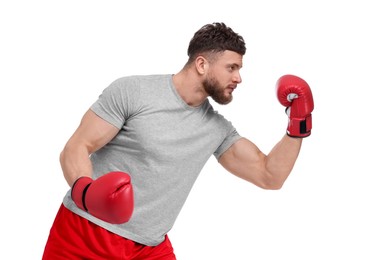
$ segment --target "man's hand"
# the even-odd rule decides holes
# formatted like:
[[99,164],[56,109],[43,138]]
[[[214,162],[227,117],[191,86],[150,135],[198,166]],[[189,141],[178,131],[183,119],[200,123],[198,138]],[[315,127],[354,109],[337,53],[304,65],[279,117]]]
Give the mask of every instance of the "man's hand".
[[284,75],[278,79],[276,86],[277,96],[279,101],[283,106],[287,107],[286,112],[289,118],[287,130],[287,134],[292,137],[299,137],[301,138],[309,136],[311,134],[312,124],[312,118],[311,113],[314,108],[314,104],[311,90],[307,82],[300,78],[296,76],[292,75]]
[[121,172],[110,172],[94,180],[89,177],[84,176],[77,179],[72,187],[71,196],[78,207],[88,212],[92,215],[100,219],[113,224],[119,224],[127,222],[131,217],[133,212],[134,204],[133,190],[130,177],[127,173]]

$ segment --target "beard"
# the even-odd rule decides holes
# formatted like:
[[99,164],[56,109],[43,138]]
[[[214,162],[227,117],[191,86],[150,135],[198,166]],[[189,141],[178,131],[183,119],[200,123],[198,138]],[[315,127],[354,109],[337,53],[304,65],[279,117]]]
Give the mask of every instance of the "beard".
[[225,95],[225,88],[219,84],[218,80],[216,78],[212,77],[208,77],[203,81],[203,85],[204,89],[207,93],[213,100],[219,104],[223,105],[227,104],[231,102],[233,98],[232,94]]

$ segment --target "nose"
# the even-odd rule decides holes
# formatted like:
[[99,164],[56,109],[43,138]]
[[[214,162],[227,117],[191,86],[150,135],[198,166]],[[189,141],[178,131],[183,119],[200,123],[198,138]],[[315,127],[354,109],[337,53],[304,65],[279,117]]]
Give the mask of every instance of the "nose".
[[241,76],[239,72],[235,73],[235,74],[233,78],[233,81],[238,84],[239,84],[243,81],[242,80]]

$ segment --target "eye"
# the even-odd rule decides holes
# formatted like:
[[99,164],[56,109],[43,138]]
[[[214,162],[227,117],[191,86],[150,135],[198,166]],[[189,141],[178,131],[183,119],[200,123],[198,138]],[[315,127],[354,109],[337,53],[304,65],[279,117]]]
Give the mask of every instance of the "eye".
[[236,64],[230,64],[232,65],[228,65],[228,70],[231,72],[233,72],[240,69],[240,66]]
[[234,65],[230,65],[228,68],[230,72],[231,70],[231,72],[235,70],[235,66]]

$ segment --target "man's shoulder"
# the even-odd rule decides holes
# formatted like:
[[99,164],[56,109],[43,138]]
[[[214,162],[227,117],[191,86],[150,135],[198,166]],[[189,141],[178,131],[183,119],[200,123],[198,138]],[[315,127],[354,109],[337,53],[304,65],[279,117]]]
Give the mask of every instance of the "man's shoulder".
[[119,78],[115,80],[119,82],[122,81],[149,81],[160,80],[164,80],[168,79],[172,77],[172,74],[142,74],[140,75],[131,75],[119,77]]
[[172,78],[172,74],[152,74],[148,75],[133,75],[123,76],[118,78],[113,81],[112,82],[109,87],[113,88],[114,89],[124,89],[126,90],[130,89],[145,88],[146,86],[151,87],[149,86],[160,85],[167,82]]

